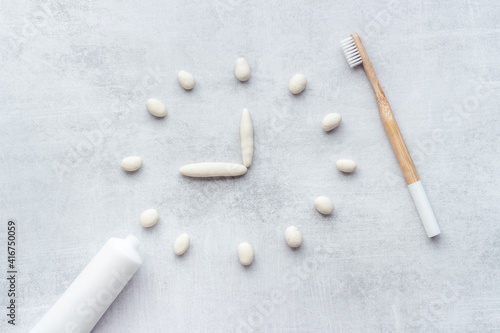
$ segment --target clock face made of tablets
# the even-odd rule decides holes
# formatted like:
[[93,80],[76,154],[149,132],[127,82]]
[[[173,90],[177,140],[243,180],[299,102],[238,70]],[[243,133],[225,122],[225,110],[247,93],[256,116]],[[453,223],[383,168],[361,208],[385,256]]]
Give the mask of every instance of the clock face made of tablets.
[[[214,162],[205,162],[188,164],[181,167],[178,171],[185,176],[199,178],[230,177],[244,175],[252,163],[254,146],[253,135],[253,126],[250,111],[246,108],[242,110],[240,124],[240,136],[242,163]],[[167,115],[167,107],[159,100],[151,98],[146,103],[146,108],[152,116],[162,118]],[[292,248],[300,247],[302,243],[302,233],[294,226],[289,226],[285,232],[285,241]],[[303,74],[296,74],[290,79],[288,87],[290,92],[295,95],[303,92],[308,82]],[[238,248],[238,257],[243,265],[250,265],[253,261],[253,248],[249,243],[243,242]],[[250,78],[250,68],[245,59],[239,58],[235,65],[235,75],[238,80],[245,82]],[[330,113],[324,117],[320,127],[326,132],[331,131],[341,123],[342,117],[336,113]],[[148,209],[140,215],[140,224],[147,228],[154,226],[159,219],[159,213],[154,209]],[[333,205],[330,199],[324,196],[318,196],[314,202],[317,211],[324,215],[330,215],[333,211]],[[184,233],[178,236],[174,245],[174,253],[181,255],[187,251],[190,243],[189,235]],[[142,159],[138,156],[131,156],[122,160],[122,167],[125,171],[134,172],[142,166]],[[187,72],[181,70],[178,75],[179,84],[186,90],[191,90],[196,87],[194,76]],[[356,167],[355,162],[350,160],[339,160],[336,165],[341,172],[352,172]]]

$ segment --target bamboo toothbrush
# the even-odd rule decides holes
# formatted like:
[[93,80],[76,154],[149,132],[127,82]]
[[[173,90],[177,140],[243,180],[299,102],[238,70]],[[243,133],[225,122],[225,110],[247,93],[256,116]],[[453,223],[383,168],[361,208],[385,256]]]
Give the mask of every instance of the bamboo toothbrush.
[[440,230],[429,202],[402,137],[387,100],[376,76],[367,54],[361,41],[357,33],[353,33],[350,37],[341,41],[342,47],[346,58],[351,68],[356,66],[362,64],[368,78],[374,91],[378,105],[380,116],[386,132],[406,181],[410,192],[419,214],[428,237],[430,238],[440,234]]

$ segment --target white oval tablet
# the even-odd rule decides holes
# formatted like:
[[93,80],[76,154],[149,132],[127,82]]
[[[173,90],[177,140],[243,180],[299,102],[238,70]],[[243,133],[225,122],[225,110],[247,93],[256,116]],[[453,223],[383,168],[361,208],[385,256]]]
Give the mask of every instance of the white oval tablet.
[[131,172],[138,170],[142,165],[142,159],[138,156],[129,156],[131,157],[124,158],[121,163],[121,167],[125,170]]
[[333,204],[332,202],[328,197],[324,196],[320,196],[315,199],[314,204],[317,210],[321,213],[325,215],[330,215],[333,211]]
[[190,243],[190,238],[188,234],[186,233],[182,233],[182,234],[178,236],[174,243],[174,253],[179,256],[185,253],[189,247]]
[[159,219],[159,215],[156,209],[149,209],[145,211],[140,215],[140,222],[141,226],[148,228],[153,226],[157,223]]
[[296,74],[291,78],[289,82],[289,86],[288,86],[291,93],[296,95],[297,94],[301,93],[305,88],[307,83],[307,81],[304,75],[300,74]]
[[193,75],[185,71],[181,70],[178,74],[178,80],[180,84],[184,89],[189,90],[193,89],[195,85],[195,80]]
[[235,75],[238,80],[243,82],[247,81],[250,77],[251,73],[250,72],[250,68],[248,62],[243,58],[239,58],[236,60],[235,67]]
[[153,115],[157,117],[165,117],[167,114],[167,110],[165,106],[159,100],[155,99],[148,99],[146,103],[146,107],[149,112]]
[[322,123],[322,129],[327,132],[332,130],[337,127],[338,127],[341,122],[342,118],[340,114],[336,113],[330,113],[323,118]]
[[242,242],[238,247],[238,257],[241,263],[242,264],[246,266],[250,265],[253,261],[254,253],[253,255],[253,250],[252,246],[248,243],[246,242]]
[[336,167],[337,165],[338,170],[349,173],[354,171],[355,170],[357,166],[355,162],[355,161],[347,159],[341,159],[336,162]]
[[301,246],[302,242],[302,236],[299,230],[294,226],[290,226],[286,229],[285,234],[285,238],[286,242],[290,247],[295,248]]

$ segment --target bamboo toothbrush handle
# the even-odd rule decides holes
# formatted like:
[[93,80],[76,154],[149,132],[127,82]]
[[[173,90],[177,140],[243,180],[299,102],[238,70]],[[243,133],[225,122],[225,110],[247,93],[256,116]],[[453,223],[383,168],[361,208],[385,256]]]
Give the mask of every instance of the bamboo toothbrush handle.
[[363,61],[362,64],[369,80],[375,93],[381,119],[388,137],[406,181],[408,185],[412,184],[420,180],[418,175],[400,132],[396,121],[393,115],[386,97],[381,87],[365,50],[358,35],[356,34],[352,34]]
[[[412,184],[420,180],[410,155],[408,151],[396,121],[393,115],[387,100],[379,85],[379,84],[375,76],[375,83],[378,87],[379,92],[376,92],[376,98],[378,105],[380,117],[384,126],[385,130],[405,179],[408,185]],[[371,69],[372,73],[373,69]]]
[[373,89],[375,93],[381,119],[390,142],[406,181],[412,197],[423,224],[428,237],[433,237],[441,233],[431,206],[421,183],[414,165],[393,115],[386,97],[380,85],[370,61],[358,34],[354,33],[352,36],[362,59],[362,64]]

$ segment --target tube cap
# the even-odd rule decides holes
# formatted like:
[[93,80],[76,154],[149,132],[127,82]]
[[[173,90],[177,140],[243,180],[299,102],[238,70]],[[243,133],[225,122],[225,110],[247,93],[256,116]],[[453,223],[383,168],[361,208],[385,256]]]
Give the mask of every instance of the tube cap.
[[140,242],[138,238],[132,235],[128,235],[125,239],[133,248],[137,248],[140,244]]

